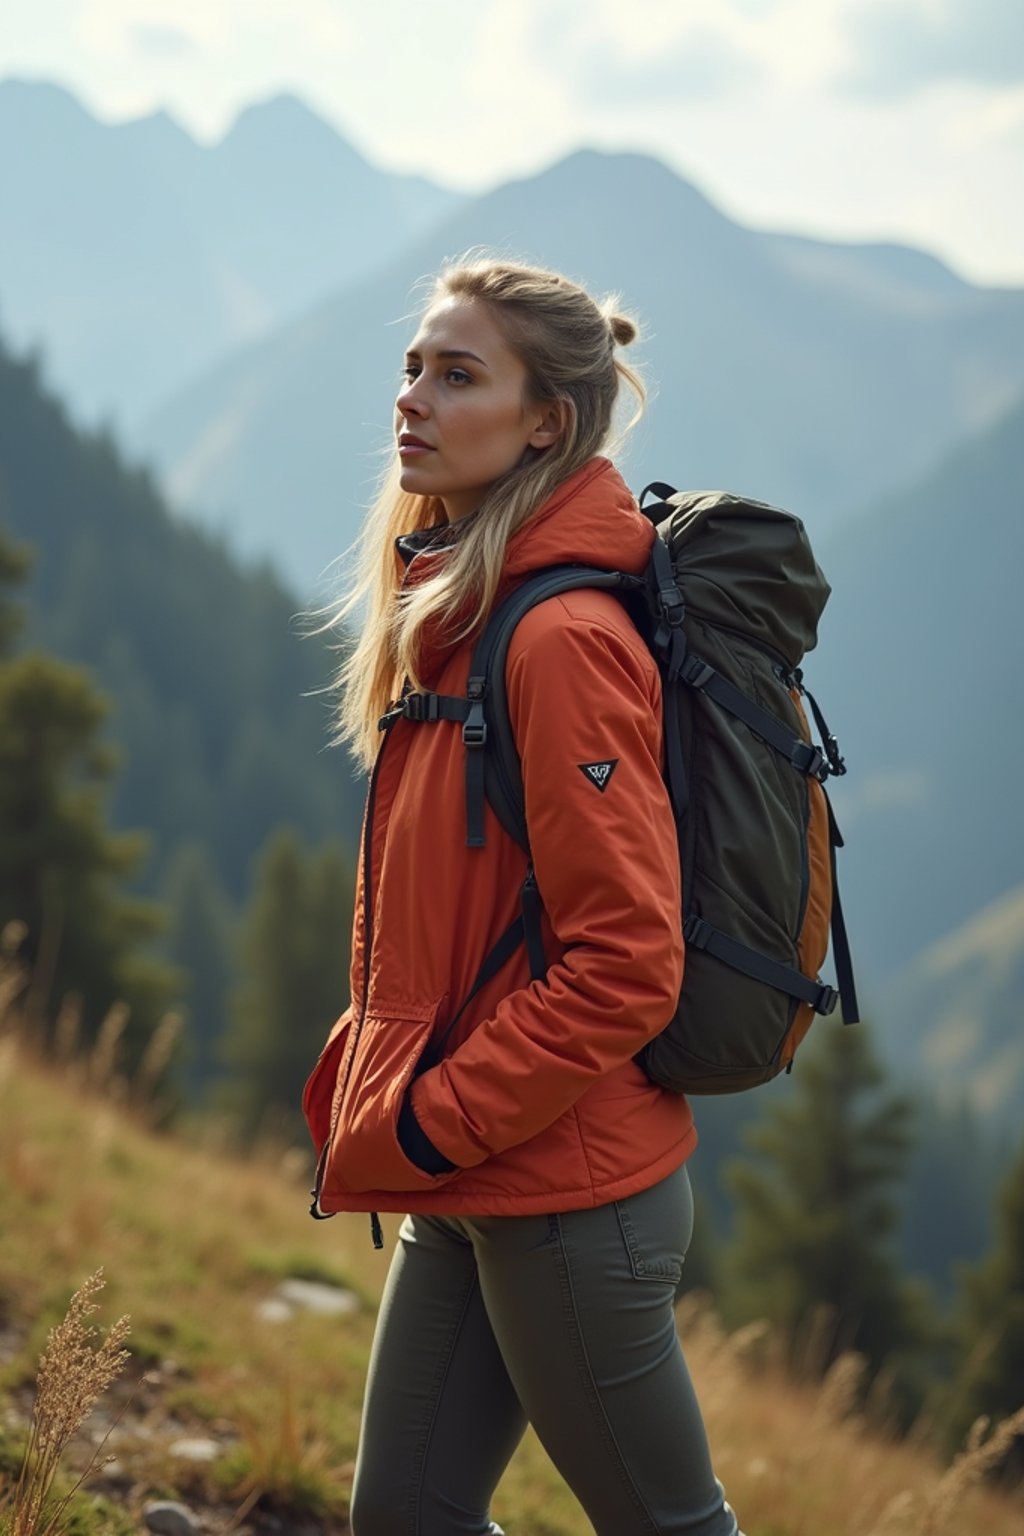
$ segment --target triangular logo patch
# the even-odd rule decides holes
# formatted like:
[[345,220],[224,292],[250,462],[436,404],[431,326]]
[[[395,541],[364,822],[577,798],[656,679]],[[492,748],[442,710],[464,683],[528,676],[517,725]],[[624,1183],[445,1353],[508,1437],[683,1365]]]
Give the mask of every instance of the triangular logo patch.
[[603,793],[606,789],[619,760],[615,759],[603,761],[577,765],[587,778]]

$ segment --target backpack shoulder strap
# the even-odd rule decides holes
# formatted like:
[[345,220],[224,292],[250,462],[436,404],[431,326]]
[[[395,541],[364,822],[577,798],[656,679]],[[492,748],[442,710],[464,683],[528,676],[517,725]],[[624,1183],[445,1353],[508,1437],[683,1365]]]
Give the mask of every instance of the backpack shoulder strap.
[[505,670],[508,649],[514,629],[531,608],[551,597],[577,588],[601,588],[634,591],[643,587],[643,577],[578,565],[548,567],[526,578],[492,612],[476,644],[470,663],[468,694],[471,702],[479,701],[478,730],[467,737],[467,729],[475,719],[471,712],[463,732],[467,748],[466,773],[467,847],[484,847],[484,802],[486,797],[507,833],[528,853],[529,847],[520,764],[508,710]]

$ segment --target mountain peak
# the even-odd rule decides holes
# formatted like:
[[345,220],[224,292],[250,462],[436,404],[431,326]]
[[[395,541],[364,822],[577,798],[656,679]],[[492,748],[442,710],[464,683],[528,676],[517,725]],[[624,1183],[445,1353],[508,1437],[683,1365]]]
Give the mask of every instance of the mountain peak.
[[38,119],[44,116],[51,118],[59,113],[63,119],[80,124],[85,121],[95,123],[95,118],[73,92],[51,80],[33,79],[12,76],[0,80],[0,111],[26,119]]
[[282,92],[264,100],[244,107],[238,114],[219,147],[224,148],[242,145],[253,150],[286,143],[292,147],[300,144],[307,152],[313,148],[337,155],[346,153],[354,161],[363,163],[363,158],[331,123],[317,113],[299,96],[291,92]]

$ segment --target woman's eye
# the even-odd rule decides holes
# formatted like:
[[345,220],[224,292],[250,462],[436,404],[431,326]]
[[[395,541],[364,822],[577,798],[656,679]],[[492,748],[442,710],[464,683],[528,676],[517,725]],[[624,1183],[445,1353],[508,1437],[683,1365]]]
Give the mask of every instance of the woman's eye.
[[449,370],[447,377],[451,382],[459,384],[471,382],[470,375],[463,370],[457,368]]
[[400,376],[409,381],[418,376],[419,370],[417,366],[412,364],[406,364],[400,370]]

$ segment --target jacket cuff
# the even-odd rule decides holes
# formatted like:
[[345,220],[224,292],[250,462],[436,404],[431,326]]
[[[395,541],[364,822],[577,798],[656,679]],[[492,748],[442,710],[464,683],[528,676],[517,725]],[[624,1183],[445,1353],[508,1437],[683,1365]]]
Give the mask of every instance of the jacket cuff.
[[401,1105],[397,1127],[398,1140],[403,1152],[410,1161],[427,1174],[439,1174],[454,1171],[458,1166],[444,1156],[429,1138],[420,1125],[406,1096]]

